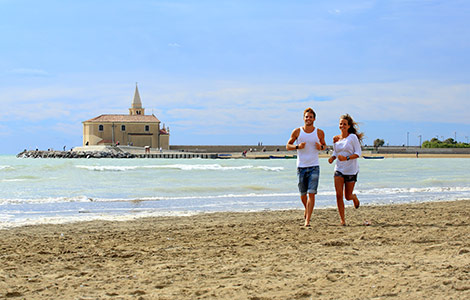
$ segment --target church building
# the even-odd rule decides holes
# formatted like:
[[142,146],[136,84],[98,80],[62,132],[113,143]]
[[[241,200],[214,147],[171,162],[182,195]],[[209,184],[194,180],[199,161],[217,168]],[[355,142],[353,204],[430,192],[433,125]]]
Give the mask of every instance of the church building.
[[128,115],[120,114],[104,114],[83,122],[83,146],[94,145],[126,145],[142,147],[169,149],[169,129],[164,127],[160,127],[160,120],[154,115],[145,115],[145,110],[142,105],[137,85],[136,85],[134,97]]

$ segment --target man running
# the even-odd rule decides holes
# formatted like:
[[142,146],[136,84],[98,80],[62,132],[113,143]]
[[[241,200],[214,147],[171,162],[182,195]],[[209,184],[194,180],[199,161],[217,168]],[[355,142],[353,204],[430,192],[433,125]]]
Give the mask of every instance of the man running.
[[305,221],[304,226],[309,227],[312,214],[315,202],[315,195],[317,191],[319,179],[319,151],[326,149],[326,145],[324,137],[324,133],[321,129],[315,128],[314,123],[316,115],[312,108],[306,108],[303,115],[304,126],[294,129],[286,146],[286,150],[297,150],[297,166],[298,184],[300,195],[300,197],[305,209],[304,216]]

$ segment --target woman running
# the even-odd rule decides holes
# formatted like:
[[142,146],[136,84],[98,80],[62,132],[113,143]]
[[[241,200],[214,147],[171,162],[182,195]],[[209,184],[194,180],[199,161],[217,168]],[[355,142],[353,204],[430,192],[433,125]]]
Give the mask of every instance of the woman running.
[[357,125],[349,114],[346,114],[340,117],[339,128],[341,133],[333,138],[333,155],[327,160],[330,164],[336,159],[338,159],[335,168],[334,179],[338,211],[341,219],[341,225],[346,226],[345,217],[343,195],[348,200],[353,200],[354,206],[355,208],[359,208],[360,204],[359,200],[354,192],[354,188],[359,170],[358,159],[361,155],[361,142],[363,137],[363,133],[359,133],[358,130]]

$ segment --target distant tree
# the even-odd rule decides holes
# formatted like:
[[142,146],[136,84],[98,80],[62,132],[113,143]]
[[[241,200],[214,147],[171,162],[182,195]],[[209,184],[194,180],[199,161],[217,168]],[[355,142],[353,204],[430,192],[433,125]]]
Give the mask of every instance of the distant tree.
[[422,143],[422,147],[425,148],[470,148],[470,144],[466,143],[461,143],[456,142],[453,138],[449,138],[443,141],[438,140],[440,139],[434,138],[433,138],[429,141],[427,140]]
[[375,140],[374,141],[374,147],[377,148],[383,146],[385,143],[383,139],[377,139]]
[[443,143],[450,144],[456,144],[456,140],[455,142],[453,138],[449,138],[444,141],[443,142]]

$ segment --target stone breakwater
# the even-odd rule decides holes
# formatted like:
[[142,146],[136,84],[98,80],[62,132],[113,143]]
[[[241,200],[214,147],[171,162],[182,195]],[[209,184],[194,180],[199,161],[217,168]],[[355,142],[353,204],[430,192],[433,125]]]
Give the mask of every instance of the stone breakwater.
[[129,149],[135,153],[133,153],[124,150],[119,147],[110,147],[91,148],[90,151],[80,147],[70,151],[63,151],[49,150],[45,151],[39,150],[25,150],[17,155],[17,158],[63,158],[67,159],[80,158],[172,158],[170,159],[197,158],[213,159],[220,158],[235,158],[237,157],[227,156],[223,154],[211,153],[200,153],[178,152],[171,151],[169,152],[145,153],[143,147],[141,151],[136,151],[136,149]]
[[60,151],[50,150],[46,151],[38,150],[26,150],[16,155],[19,158],[64,158],[68,159],[77,158],[149,158],[172,159],[190,159],[194,158],[207,159],[264,159],[295,158],[297,156],[283,152],[254,152],[243,155],[240,153],[200,153],[167,151],[159,152],[154,151],[145,153],[143,148],[140,152],[134,149],[130,149],[135,153],[128,152],[118,147],[111,147],[101,148],[101,150],[94,149],[84,150],[80,147],[71,151]]
[[136,155],[123,151],[120,149],[107,149],[104,151],[54,151],[29,150],[26,150],[16,155],[19,158],[135,158]]

